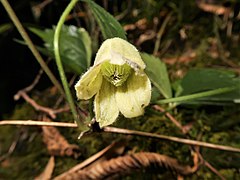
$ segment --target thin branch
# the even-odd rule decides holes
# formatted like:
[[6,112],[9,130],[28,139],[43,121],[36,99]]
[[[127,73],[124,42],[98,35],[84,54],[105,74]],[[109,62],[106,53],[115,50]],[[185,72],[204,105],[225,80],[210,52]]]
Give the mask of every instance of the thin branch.
[[85,17],[86,15],[86,13],[84,12],[76,12],[78,13],[69,14],[66,19],[66,21],[72,20],[72,19],[76,18]]
[[150,133],[146,132],[138,131],[134,130],[130,130],[118,128],[112,127],[104,127],[103,130],[105,132],[123,134],[134,135],[146,137],[161,139],[172,141],[185,144],[199,146],[210,148],[214,149],[227,151],[238,152],[240,153],[240,148],[237,148],[229,146],[220,145],[204,142],[193,140],[181,138],[170,136],[163,135]]
[[57,116],[53,113],[52,109],[42,106],[38,104],[32,99],[23,91],[19,91],[14,97],[15,100],[17,100],[21,97],[27,101],[25,102],[27,102],[32,106],[38,111],[42,111],[50,115],[51,117],[51,118],[55,119],[56,117]]
[[157,38],[154,49],[153,54],[156,55],[157,55],[160,45],[162,36],[163,36],[165,30],[167,25],[170,20],[173,13],[174,12],[170,12],[164,20],[161,27],[160,28],[157,34]]
[[223,46],[219,31],[219,28],[217,22],[217,17],[215,14],[214,19],[214,30],[215,36],[217,40],[217,44],[219,56],[221,60],[229,66],[233,68],[235,68],[235,71],[236,69],[239,74],[239,65],[236,64],[226,57],[225,52],[226,52]]
[[39,81],[43,73],[43,69],[40,69],[39,72],[33,81],[32,84],[31,84],[25,88],[24,87],[23,91],[28,92],[30,92],[36,85]]
[[204,165],[208,168],[214,173],[222,180],[226,180],[226,178],[221,175],[217,169],[212,166],[209,162],[204,159],[200,153],[199,152],[199,156],[201,160],[202,160]]
[[[181,130],[183,134],[187,134],[188,130],[189,129],[185,127],[187,126],[182,126],[180,122],[179,122],[168,112],[166,112],[166,110],[161,107],[157,105],[152,106],[157,110],[159,110],[161,112],[165,112],[165,115],[168,118],[180,129],[181,129]],[[223,180],[225,179],[209,162],[205,160],[199,151],[199,146],[195,146],[194,150],[195,150],[198,156],[197,155],[197,159],[198,157],[203,161],[205,166],[209,168],[209,169]]]
[[[48,114],[54,119],[56,118],[56,114],[59,113],[69,111],[69,107],[66,107],[57,109],[53,109],[46,107],[40,105],[36,103],[33,99],[28,96],[27,92],[30,92],[36,85],[39,81],[43,73],[43,69],[40,69],[39,73],[37,75],[31,84],[23,89],[18,91],[14,96],[14,100],[19,100],[21,96],[27,102],[31,105],[38,111],[42,111]],[[62,95],[61,97],[63,97]]]
[[[170,136],[163,135],[145,132],[125,129],[113,127],[104,127],[101,131],[108,133],[114,133],[132,135],[140,136],[145,137],[161,139],[172,141],[179,143],[197,146],[199,146],[220,150],[236,152],[240,153],[240,148],[230,147],[232,146],[219,145],[205,142],[187,139]],[[22,125],[41,126],[50,126],[65,127],[78,128],[77,124],[73,123],[53,122],[42,122],[30,120],[21,121],[17,120],[2,120],[4,121],[0,121],[0,126],[3,125]]]
[[59,113],[69,111],[69,107],[62,108],[58,109],[55,110],[47,107],[42,106],[36,103],[36,101],[35,101],[27,95],[27,94],[24,90],[20,90],[14,97],[15,100],[17,100],[21,97],[32,106],[38,111],[41,111],[46,113],[49,114],[50,117],[54,119],[56,118],[56,114]]
[[[200,147],[198,146],[194,146],[192,150],[194,150],[196,154],[197,154],[203,165],[204,165],[208,168],[214,173],[222,180],[226,180],[225,179],[216,168],[211,165],[207,160],[205,160],[200,152]],[[197,136],[197,140],[198,140],[202,137],[202,133],[201,133]]]
[[158,105],[154,105],[153,108],[163,113],[165,113],[165,115],[171,122],[172,120],[172,123],[176,125],[179,129],[181,129],[184,134],[187,132],[184,130],[184,128],[181,123],[176,120],[170,113],[165,111],[165,109],[164,109]]
[[39,9],[41,11],[44,7],[45,9],[45,5],[46,6],[52,2],[54,0],[44,0],[44,1],[38,4],[33,7],[35,9]]
[[4,161],[4,160],[10,156],[14,151],[16,147],[20,136],[18,135],[14,141],[12,143],[9,148],[9,149],[7,153],[1,156],[0,157],[0,162]]
[[3,125],[17,125],[34,126],[50,126],[63,127],[76,128],[77,126],[77,124],[73,123],[56,122],[45,122],[41,121],[27,120],[2,120],[4,121],[0,121],[0,126]]

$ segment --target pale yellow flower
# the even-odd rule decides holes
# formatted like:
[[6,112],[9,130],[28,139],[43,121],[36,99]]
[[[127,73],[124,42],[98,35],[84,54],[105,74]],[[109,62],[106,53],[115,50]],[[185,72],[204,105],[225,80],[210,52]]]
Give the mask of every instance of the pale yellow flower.
[[104,41],[97,53],[94,64],[80,79],[75,86],[77,98],[86,100],[92,98],[95,94],[94,109],[97,123],[98,121],[101,127],[109,125],[115,122],[120,112],[127,118],[133,118],[144,114],[144,108],[149,104],[151,96],[151,83],[144,71],[145,65],[139,53],[135,47],[123,39],[117,38],[112,38]]

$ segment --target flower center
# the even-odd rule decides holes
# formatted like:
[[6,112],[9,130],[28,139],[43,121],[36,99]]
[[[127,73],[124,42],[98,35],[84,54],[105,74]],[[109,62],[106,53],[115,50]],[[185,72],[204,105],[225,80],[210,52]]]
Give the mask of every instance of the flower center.
[[111,83],[116,86],[120,86],[126,81],[128,77],[131,73],[132,72],[132,68],[127,64],[120,65],[112,64],[107,61],[101,65],[101,72],[105,79]]

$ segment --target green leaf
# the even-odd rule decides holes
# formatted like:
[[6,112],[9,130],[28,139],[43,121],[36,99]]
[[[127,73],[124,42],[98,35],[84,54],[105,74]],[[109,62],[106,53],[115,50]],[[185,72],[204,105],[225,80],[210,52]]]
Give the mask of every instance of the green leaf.
[[13,27],[13,24],[7,23],[0,25],[0,34],[1,34],[7,31]]
[[165,98],[171,98],[172,96],[172,91],[166,66],[160,59],[153,56],[145,53],[141,53],[141,56],[146,64],[146,68],[145,70],[150,79],[153,84]]
[[91,63],[92,53],[91,43],[91,39],[88,32],[83,28],[79,28],[78,31],[79,31],[79,35],[78,33],[80,39],[81,39],[84,45],[86,52],[87,67],[90,67]]
[[194,103],[211,104],[219,104],[228,102],[232,102],[239,103],[240,101],[240,78],[235,77],[234,73],[229,71],[212,69],[193,69],[195,70],[190,70],[181,81],[177,89],[176,96],[182,96],[196,93],[206,91],[222,88],[232,87],[236,86],[236,90],[230,92],[217,95],[213,96],[205,97],[198,100],[197,102],[192,102]]
[[126,40],[126,34],[119,22],[110,14],[104,9],[100,6],[95,3],[94,1],[90,0],[80,0],[86,2],[87,2],[91,10],[99,25],[101,29],[104,39],[112,38],[114,37],[118,37]]
[[[91,57],[92,53],[91,46],[91,40],[87,32],[82,28],[78,28],[74,26],[68,26],[64,25],[62,29],[62,30],[60,38],[60,54],[64,67],[68,70],[72,72],[74,72],[78,74],[82,74],[90,65]],[[48,53],[53,59],[54,57],[53,46],[53,40],[55,28],[42,30],[35,28],[29,28],[31,31],[37,35],[44,41],[44,45],[48,51]]]

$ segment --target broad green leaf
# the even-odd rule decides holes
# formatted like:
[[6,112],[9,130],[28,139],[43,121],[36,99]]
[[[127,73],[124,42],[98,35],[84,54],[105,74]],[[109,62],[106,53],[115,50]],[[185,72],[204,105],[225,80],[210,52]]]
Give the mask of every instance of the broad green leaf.
[[104,39],[112,38],[114,37],[118,37],[126,40],[126,34],[119,22],[110,14],[104,9],[100,6],[95,3],[94,1],[90,0],[80,0],[86,2],[87,2],[91,10],[99,25],[101,29]]
[[153,84],[160,92],[165,98],[171,98],[172,96],[172,91],[166,66],[160,59],[153,56],[145,53],[141,53],[143,60],[146,64],[146,68],[145,70],[150,79]]
[[[91,41],[89,36],[87,32],[82,28],[78,29],[77,27],[73,26],[68,26],[64,25],[62,29],[61,35],[60,38],[60,54],[63,64],[67,69],[65,70],[69,70],[74,72],[78,74],[82,74],[90,65],[92,51],[91,50]],[[44,45],[48,51],[49,55],[54,58],[53,47],[54,28],[52,29],[48,29],[42,30],[35,28],[29,28],[32,32],[39,36],[44,42]]]
[[193,103],[212,104],[220,104],[228,102],[226,101],[232,102],[239,103],[240,99],[240,78],[237,78],[233,72],[226,71],[222,70],[210,69],[193,69],[195,70],[190,70],[180,82],[178,89],[176,93],[176,96],[182,96],[201,92],[206,91],[212,90],[220,88],[232,87],[236,86],[236,90],[230,92],[208,97],[203,98],[199,99],[202,101],[193,102]]

